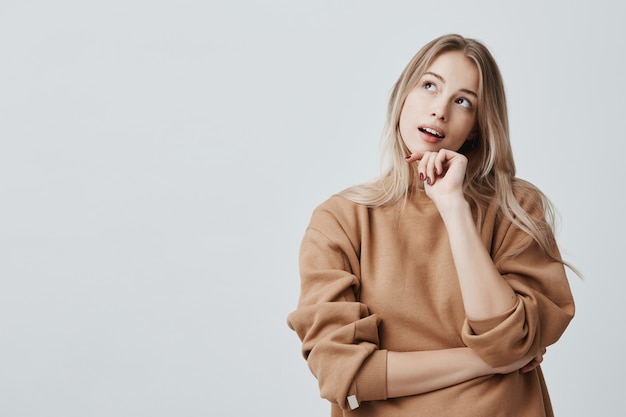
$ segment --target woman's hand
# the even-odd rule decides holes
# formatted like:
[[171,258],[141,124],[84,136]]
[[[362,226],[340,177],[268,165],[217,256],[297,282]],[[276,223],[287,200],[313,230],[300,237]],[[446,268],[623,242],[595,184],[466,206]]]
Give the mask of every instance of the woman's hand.
[[532,357],[525,357],[509,365],[493,368],[494,373],[499,374],[506,374],[517,371],[524,373],[530,372],[539,366],[543,361],[543,357],[546,353],[546,349],[542,348],[536,355]]
[[526,373],[531,371],[538,367],[543,361],[543,357],[546,353],[546,348],[543,348],[530,362],[520,369],[521,373]]
[[424,182],[424,188],[427,194],[437,205],[450,197],[463,197],[463,183],[467,166],[467,158],[463,155],[459,153],[445,149],[442,149],[437,152],[420,152],[413,154],[406,159],[409,163],[418,161],[417,169],[420,180]]

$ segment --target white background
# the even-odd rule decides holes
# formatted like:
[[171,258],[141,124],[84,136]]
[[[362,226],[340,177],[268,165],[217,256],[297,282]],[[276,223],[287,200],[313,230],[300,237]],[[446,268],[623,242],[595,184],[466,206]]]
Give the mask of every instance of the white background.
[[439,35],[455,32],[482,40],[494,54],[505,77],[518,174],[544,189],[562,214],[559,241],[563,254],[586,275],[585,282],[570,276],[578,314],[560,341],[548,350],[544,367],[556,412],[560,416],[619,416],[624,409],[626,286],[622,265],[625,247],[624,156],[626,13],[622,3],[608,0],[507,2],[322,0],[208,1],[204,0],[0,1],[0,415],[4,417],[141,416],[326,416],[329,409],[300,355],[298,338],[286,325],[286,315],[295,308],[299,289],[296,251],[313,208],[333,193],[378,175],[380,138],[388,93],[405,64],[424,43]]

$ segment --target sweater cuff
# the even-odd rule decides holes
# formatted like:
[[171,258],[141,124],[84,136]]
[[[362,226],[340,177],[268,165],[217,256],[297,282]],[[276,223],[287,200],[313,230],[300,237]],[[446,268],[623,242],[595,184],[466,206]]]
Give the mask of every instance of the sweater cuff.
[[[475,321],[466,320],[463,327],[462,336],[464,343],[478,354],[485,362],[494,367],[510,364],[519,359],[529,350],[524,342],[528,335],[528,326],[524,302],[518,302],[514,308],[507,313],[491,319]],[[536,323],[530,326],[536,329]]]
[[519,297],[516,304],[509,310],[497,316],[486,319],[475,320],[467,318],[467,324],[469,325],[470,333],[474,335],[481,335],[495,328],[505,321],[508,317],[512,315],[517,308],[520,302]]
[[351,388],[350,393],[355,396],[358,402],[366,401],[387,400],[387,350],[377,350],[371,354],[369,358],[364,362],[355,378]]

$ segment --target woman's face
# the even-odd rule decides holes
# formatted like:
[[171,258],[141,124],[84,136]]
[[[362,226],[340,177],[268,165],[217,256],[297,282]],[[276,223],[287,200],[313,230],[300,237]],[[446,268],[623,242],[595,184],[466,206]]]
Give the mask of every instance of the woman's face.
[[441,53],[428,68],[414,89],[408,94],[401,111],[399,126],[401,135],[406,146],[412,153],[428,151],[437,151],[443,148],[456,151],[462,146],[465,141],[472,137],[476,121],[476,108],[478,101],[479,74],[476,65],[461,52],[455,51]]

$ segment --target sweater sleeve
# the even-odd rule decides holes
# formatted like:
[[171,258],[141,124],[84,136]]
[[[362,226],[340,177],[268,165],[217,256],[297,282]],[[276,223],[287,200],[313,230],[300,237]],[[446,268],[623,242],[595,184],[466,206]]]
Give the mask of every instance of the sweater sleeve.
[[[515,292],[518,300],[514,307],[499,316],[483,320],[466,319],[463,329],[463,339],[466,345],[472,348],[488,363],[494,367],[509,364],[528,354],[534,354],[540,349],[556,342],[563,333],[574,315],[574,303],[563,264],[548,257],[534,240],[522,230],[508,222],[495,231],[495,239],[492,254],[496,268]],[[534,198],[520,204],[533,216],[544,216]],[[521,245],[526,249],[513,256],[509,255]],[[556,247],[554,240],[552,244]]]
[[356,219],[339,219],[330,209],[317,208],[304,235],[300,250],[301,293],[297,309],[288,316],[288,324],[295,331],[302,342],[302,353],[319,384],[321,396],[345,409],[355,409],[361,401],[386,399],[386,351],[379,349],[378,327],[381,319],[368,311],[368,307],[357,300],[360,283],[358,278],[360,245],[355,236],[355,224],[346,224]]

